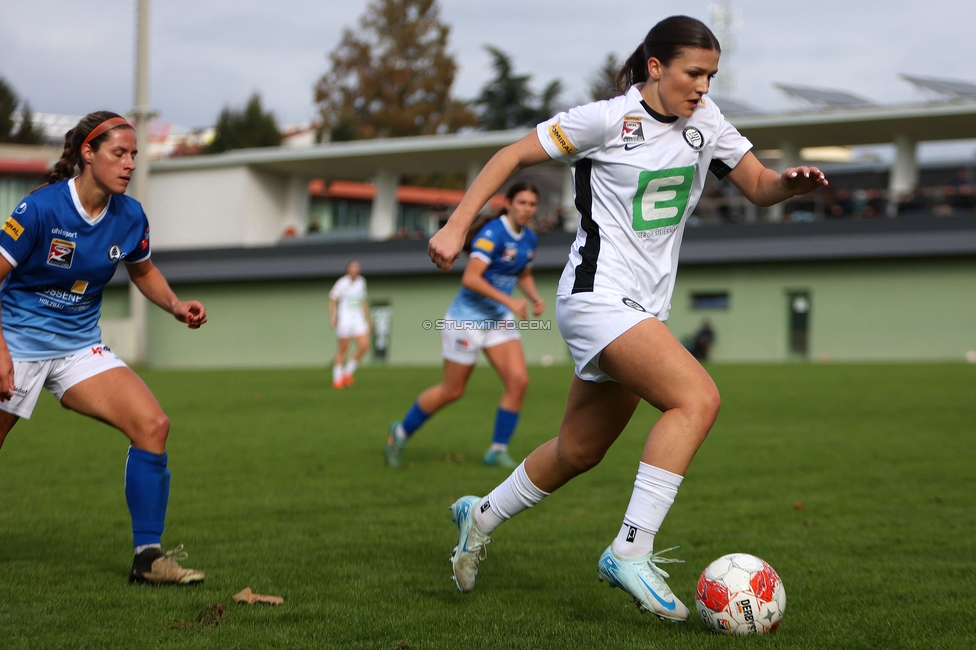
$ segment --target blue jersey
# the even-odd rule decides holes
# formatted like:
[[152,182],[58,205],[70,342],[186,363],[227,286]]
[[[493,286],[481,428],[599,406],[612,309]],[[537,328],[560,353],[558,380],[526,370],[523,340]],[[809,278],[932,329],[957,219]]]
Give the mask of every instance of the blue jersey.
[[[473,240],[471,257],[485,261],[488,265],[483,277],[498,290],[510,295],[525,268],[531,265],[537,245],[537,234],[525,227],[516,235],[507,217],[503,215],[486,223]],[[502,320],[508,312],[507,308],[499,303],[462,286],[459,293],[448,309],[448,318],[454,320]]]
[[14,268],[0,289],[3,334],[13,359],[19,362],[58,358],[100,342],[101,332],[98,323],[103,289],[115,273],[120,260],[132,263],[144,261],[150,257],[148,221],[139,202],[125,195],[114,195],[100,216],[93,220],[84,212],[72,179],[42,188],[23,200],[0,229],[0,253]]

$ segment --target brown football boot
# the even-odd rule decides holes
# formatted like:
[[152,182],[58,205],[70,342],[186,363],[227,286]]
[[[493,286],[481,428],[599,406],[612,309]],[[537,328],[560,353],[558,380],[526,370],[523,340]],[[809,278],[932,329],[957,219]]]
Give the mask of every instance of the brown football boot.
[[158,547],[151,547],[138,554],[134,559],[130,570],[129,581],[134,582],[153,584],[176,584],[183,585],[203,582],[205,573],[197,570],[182,567],[176,560],[184,560],[187,556],[182,544],[164,554]]

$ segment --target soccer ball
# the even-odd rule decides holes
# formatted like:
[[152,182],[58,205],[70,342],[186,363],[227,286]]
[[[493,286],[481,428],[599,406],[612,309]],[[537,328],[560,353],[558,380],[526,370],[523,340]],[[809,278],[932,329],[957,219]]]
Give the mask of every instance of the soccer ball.
[[770,632],[779,625],[785,608],[786,596],[782,581],[774,569],[762,559],[749,554],[733,553],[719,558],[706,567],[699,580],[696,595],[697,610],[706,627],[714,632],[729,635],[741,635]]

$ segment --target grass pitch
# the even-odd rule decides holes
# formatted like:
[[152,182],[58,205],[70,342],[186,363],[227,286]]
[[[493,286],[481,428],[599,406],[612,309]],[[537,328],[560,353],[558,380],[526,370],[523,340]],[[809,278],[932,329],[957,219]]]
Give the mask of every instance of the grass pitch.
[[[478,368],[463,400],[434,417],[413,440],[398,471],[383,466],[382,451],[389,422],[402,416],[420,390],[439,379],[438,369],[362,369],[352,390],[333,391],[326,371],[144,372],[144,376],[173,421],[169,447],[172,490],[164,547],[184,543],[191,556],[185,564],[208,572],[204,585],[186,588],[128,585],[131,532],[122,488],[126,443],[121,434],[42,399],[33,420],[17,425],[0,452],[0,647],[8,648],[685,648],[972,648],[976,615],[976,463],[976,366],[920,365],[711,366],[724,398],[722,414],[691,468],[657,542],[658,548],[679,544],[684,564],[668,566],[674,591],[693,609],[696,578],[710,561],[730,551],[750,552],[770,561],[784,580],[788,602],[784,622],[773,635],[735,640],[711,635],[697,619],[675,626],[638,612],[626,596],[596,582],[596,560],[617,531],[629,498],[642,445],[657,412],[643,405],[602,464],[497,531],[473,594],[455,593],[448,558],[457,536],[447,507],[460,495],[486,493],[507,474],[481,465],[501,387],[491,370]],[[521,457],[554,434],[561,419],[571,368],[531,368],[532,383],[512,450]],[[229,596],[245,587],[286,598],[282,607],[235,605]]]

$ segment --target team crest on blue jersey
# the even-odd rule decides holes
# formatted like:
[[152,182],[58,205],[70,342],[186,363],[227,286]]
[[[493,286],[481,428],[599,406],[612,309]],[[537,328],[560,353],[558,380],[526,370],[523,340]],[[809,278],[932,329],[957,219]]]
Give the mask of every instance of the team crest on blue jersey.
[[701,150],[704,145],[704,137],[699,129],[693,126],[689,126],[682,131],[684,138],[691,148],[697,151]]
[[504,251],[500,261],[507,263],[512,262],[516,257],[518,253],[518,249],[513,246],[507,246]]
[[120,245],[116,243],[111,245],[108,250],[108,255],[109,259],[113,262],[117,262],[122,259],[123,255]]
[[642,122],[640,116],[628,116],[624,118],[621,135],[621,138],[624,143],[631,143],[644,142],[644,136],[642,128]]
[[71,268],[76,243],[60,239],[52,239],[51,242],[47,259],[47,264],[61,268]]

